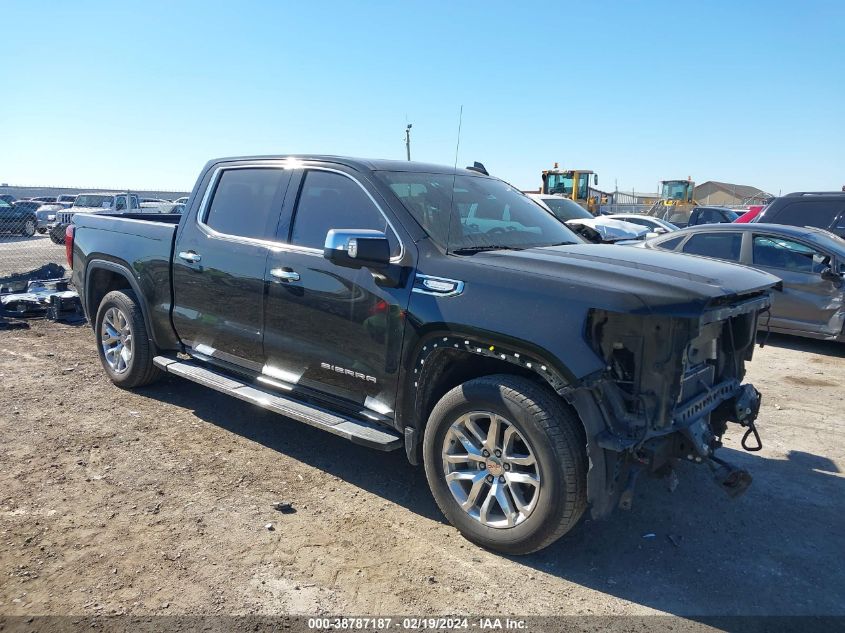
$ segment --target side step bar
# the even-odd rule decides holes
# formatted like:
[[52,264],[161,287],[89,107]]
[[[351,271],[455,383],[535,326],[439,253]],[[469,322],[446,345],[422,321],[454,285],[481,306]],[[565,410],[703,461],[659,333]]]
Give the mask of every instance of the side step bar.
[[187,379],[220,392],[345,438],[355,443],[380,450],[389,451],[397,449],[403,445],[404,440],[398,432],[365,421],[357,420],[330,412],[318,407],[287,398],[274,392],[262,389],[236,377],[225,375],[213,369],[191,361],[176,359],[164,356],[156,356],[153,361],[155,365],[167,372]]

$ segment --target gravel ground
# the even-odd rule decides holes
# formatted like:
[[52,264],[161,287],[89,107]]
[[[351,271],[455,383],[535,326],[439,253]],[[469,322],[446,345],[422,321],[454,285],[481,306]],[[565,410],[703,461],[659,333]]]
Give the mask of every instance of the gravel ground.
[[[765,449],[757,454],[741,452],[739,428],[729,432],[723,456],[749,469],[756,480],[746,495],[731,501],[718,490],[703,467],[685,466],[675,493],[661,480],[641,480],[632,509],[600,522],[585,520],[552,547],[529,557],[507,558],[474,547],[443,521],[427,489],[422,469],[409,466],[402,452],[374,452],[172,377],[137,392],[120,391],[103,377],[89,329],[34,321],[29,331],[0,331],[0,615],[213,614],[349,613],[366,614],[676,614],[689,617],[713,614],[845,614],[844,510],[845,346],[776,336],[757,351],[748,376],[764,394],[760,423]],[[271,507],[278,501],[292,502],[295,511],[284,515]]]

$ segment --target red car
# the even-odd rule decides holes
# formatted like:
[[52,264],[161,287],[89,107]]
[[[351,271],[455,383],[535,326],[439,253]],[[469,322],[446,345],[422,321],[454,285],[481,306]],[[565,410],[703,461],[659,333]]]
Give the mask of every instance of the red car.
[[748,207],[748,211],[743,214],[733,222],[738,223],[746,223],[750,222],[759,215],[765,206],[766,205],[753,205]]

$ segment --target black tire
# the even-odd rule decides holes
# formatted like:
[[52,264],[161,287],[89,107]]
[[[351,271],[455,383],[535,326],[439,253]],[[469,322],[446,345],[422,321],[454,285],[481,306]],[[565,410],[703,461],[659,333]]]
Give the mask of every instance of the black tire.
[[[423,456],[427,479],[437,504],[448,520],[469,540],[485,548],[507,554],[527,554],[544,548],[559,538],[577,524],[586,509],[586,479],[587,467],[586,440],[582,424],[575,413],[552,392],[523,377],[507,375],[494,375],[471,380],[449,391],[435,406],[429,418],[423,441]],[[447,433],[454,422],[467,412],[488,411],[504,418],[526,439],[538,467],[540,480],[537,503],[522,521],[511,527],[489,527],[463,510],[446,483],[442,451]]]
[[[98,308],[95,323],[95,333],[98,353],[104,369],[112,382],[119,387],[129,389],[149,384],[161,377],[161,370],[152,363],[156,352],[153,344],[149,338],[148,331],[141,308],[133,291],[127,290],[113,291],[105,295]],[[103,323],[107,314],[113,308],[122,314],[131,334],[131,355],[122,372],[112,367],[107,359],[102,340]]]
[[21,235],[25,237],[33,237],[36,232],[37,222],[35,218],[26,218],[21,225]]
[[42,227],[38,228],[37,229],[37,233],[42,235],[47,233],[47,229]]
[[52,229],[49,233],[50,240],[55,244],[65,244],[65,238],[64,229],[59,233],[56,229]]

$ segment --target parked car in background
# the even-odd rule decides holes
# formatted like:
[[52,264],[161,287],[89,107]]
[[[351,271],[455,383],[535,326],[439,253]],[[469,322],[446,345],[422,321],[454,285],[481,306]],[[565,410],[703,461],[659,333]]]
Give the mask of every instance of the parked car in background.
[[611,219],[615,219],[642,226],[648,228],[648,237],[652,237],[674,231],[678,231],[679,227],[667,221],[656,217],[640,214],[630,213],[632,214],[613,214],[602,216]]
[[[49,229],[50,238],[54,243],[63,244],[65,240],[65,231],[75,215],[81,213],[85,214],[96,213],[117,213],[127,210],[127,194],[118,192],[112,193],[84,193],[78,194],[71,207],[56,214],[56,221]],[[140,210],[140,205],[138,196],[134,194],[129,194],[129,210]]]
[[616,243],[622,241],[643,239],[648,235],[648,230],[640,226],[620,220],[610,219],[605,216],[594,216],[574,201],[560,195],[530,193],[526,195],[555,216],[559,220],[564,223],[581,237],[591,243]]
[[739,216],[735,221],[737,223],[746,223],[754,221],[755,218],[758,217],[766,205],[751,205],[746,212]]
[[648,235],[648,228],[619,220],[609,219],[602,216],[596,217],[592,216],[588,218],[580,218],[569,220],[564,224],[588,242],[596,244],[616,244],[640,241],[646,239]]
[[796,226],[807,226],[829,230],[840,237],[845,237],[845,192],[796,192],[774,199],[755,220],[759,222],[782,224]]
[[76,198],[78,194],[62,194],[57,197],[56,202],[62,203],[66,203],[72,205]]
[[827,231],[815,228],[755,223],[733,223],[688,228],[647,241],[645,247],[715,258],[751,266],[779,277],[782,281],[782,291],[774,293],[770,317],[762,316],[759,325],[772,331],[809,337],[845,342],[845,240]]
[[696,206],[691,208],[682,206],[667,205],[661,207],[661,211],[654,217],[667,221],[679,228],[708,224],[733,222],[741,215],[736,211],[727,207],[709,206]]
[[53,203],[46,203],[42,204],[36,209],[37,231],[40,234],[46,234],[54,223],[55,225],[57,213],[70,207],[72,203],[66,202],[57,202]]
[[184,196],[174,200],[173,202],[178,204],[182,204],[182,205],[186,204],[189,198],[188,196]]
[[40,204],[39,202],[25,201],[16,201],[10,204],[4,200],[0,200],[0,231],[10,233],[31,237],[35,234],[37,223],[35,211]]
[[0,200],[1,200],[9,204],[13,203],[16,199],[15,195],[9,194],[0,194]]
[[52,203],[57,201],[57,198],[54,196],[41,196],[37,197],[31,197],[26,200],[33,201],[42,203]]

